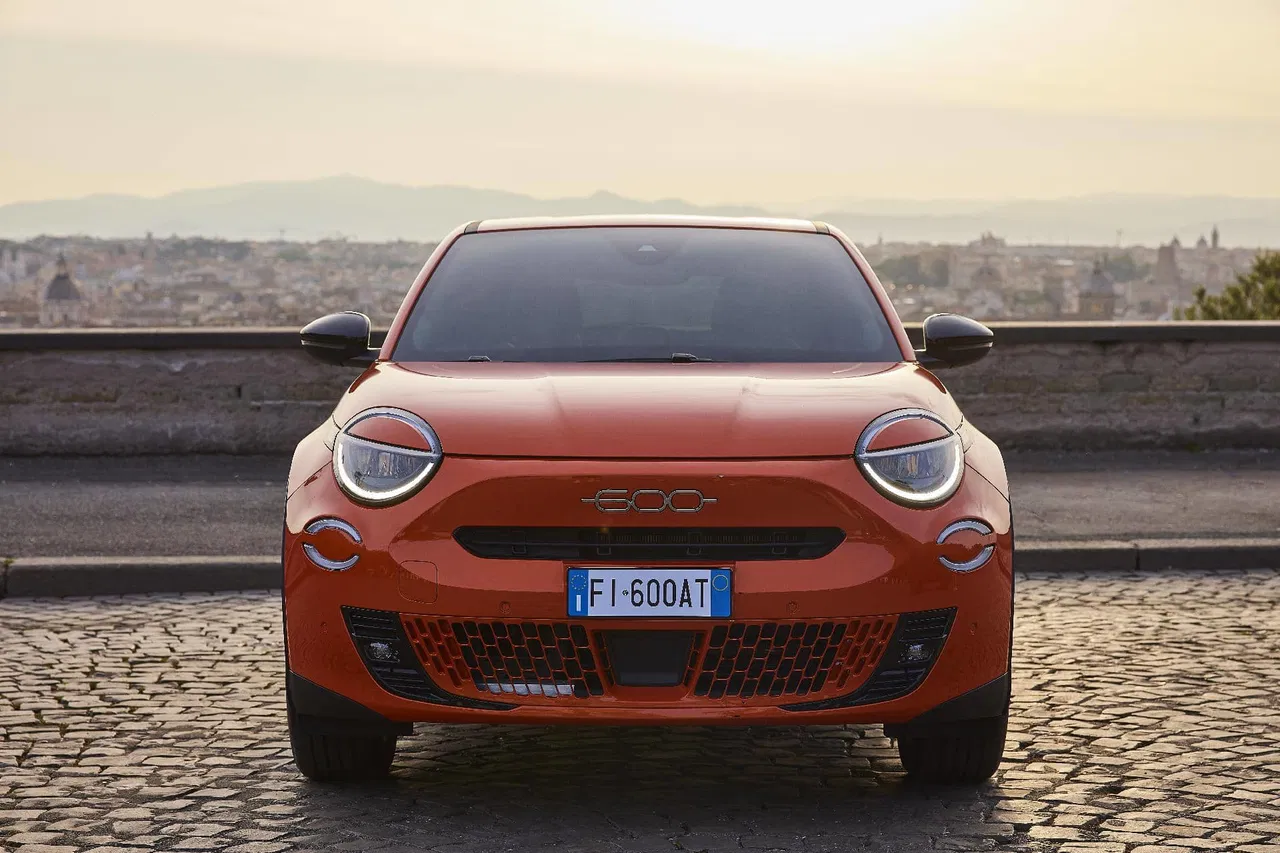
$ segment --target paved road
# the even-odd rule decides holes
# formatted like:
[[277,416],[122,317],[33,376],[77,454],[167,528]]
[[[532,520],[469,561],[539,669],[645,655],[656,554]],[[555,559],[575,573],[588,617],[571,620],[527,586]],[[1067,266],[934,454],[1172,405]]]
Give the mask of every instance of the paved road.
[[407,850],[728,851],[750,850],[861,851],[989,850],[1136,853],[1202,850],[1276,853],[1280,844],[1280,571],[1033,577],[1020,581],[1015,662],[1015,705],[1006,762],[995,780],[973,790],[921,788],[905,783],[894,752],[877,728],[677,729],[424,727],[404,743],[392,780],[368,787],[307,784],[291,767],[283,725],[278,601],[268,593],[0,601],[0,849],[86,851],[221,849],[254,853],[300,850]]
[[[196,457],[0,459],[0,556],[35,556],[267,554],[277,551],[288,460],[275,457]],[[1259,452],[1151,453],[1015,454],[1008,456],[1020,539],[1110,539],[1179,537],[1280,536],[1280,454]]]

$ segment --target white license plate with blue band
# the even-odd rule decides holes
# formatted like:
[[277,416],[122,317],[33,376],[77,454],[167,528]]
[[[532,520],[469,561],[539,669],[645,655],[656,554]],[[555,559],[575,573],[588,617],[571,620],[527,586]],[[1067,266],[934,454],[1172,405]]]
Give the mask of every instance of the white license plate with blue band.
[[731,614],[732,574],[729,568],[613,568],[576,567],[568,569],[567,590],[567,612],[570,617],[695,617],[728,618]]

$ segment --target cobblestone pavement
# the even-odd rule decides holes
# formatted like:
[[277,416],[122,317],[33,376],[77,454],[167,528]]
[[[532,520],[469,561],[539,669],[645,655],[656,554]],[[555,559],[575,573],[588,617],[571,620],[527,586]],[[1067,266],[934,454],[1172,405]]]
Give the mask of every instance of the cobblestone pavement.
[[278,598],[270,593],[0,601],[0,850],[227,850],[263,853],[291,850],[605,851],[836,850],[868,851],[989,850],[1137,853],[1180,850],[1280,852],[1280,571],[1239,573],[1030,577],[1019,582],[1014,713],[1006,762],[995,780],[976,789],[927,789],[905,783],[894,750],[877,728],[671,729],[429,728],[403,743],[392,781],[369,786],[323,786],[304,782],[291,765],[284,731]]

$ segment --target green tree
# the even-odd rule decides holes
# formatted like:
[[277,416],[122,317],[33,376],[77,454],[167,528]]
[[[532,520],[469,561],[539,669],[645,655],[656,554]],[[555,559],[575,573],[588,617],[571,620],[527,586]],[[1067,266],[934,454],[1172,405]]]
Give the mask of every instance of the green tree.
[[1236,283],[1227,287],[1220,296],[1208,296],[1204,287],[1197,288],[1194,294],[1195,304],[1176,315],[1180,319],[1199,321],[1228,320],[1280,320],[1280,252],[1264,251],[1257,256],[1250,271],[1239,276]]

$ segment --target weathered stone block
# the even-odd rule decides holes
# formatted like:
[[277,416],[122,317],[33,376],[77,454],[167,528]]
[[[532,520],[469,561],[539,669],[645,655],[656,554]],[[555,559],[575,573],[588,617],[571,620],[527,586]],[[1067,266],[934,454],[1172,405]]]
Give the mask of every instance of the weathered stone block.
[[1042,390],[1043,382],[1038,377],[1028,376],[1006,376],[1002,377],[994,377],[986,382],[983,391],[987,394],[1033,394]]
[[1253,392],[1258,386],[1258,377],[1255,373],[1243,371],[1232,372],[1211,376],[1209,380],[1210,389],[1215,391],[1232,392]]
[[1099,377],[1099,386],[1103,392],[1130,392],[1145,391],[1150,388],[1152,380],[1150,375],[1135,373],[1111,373]]

